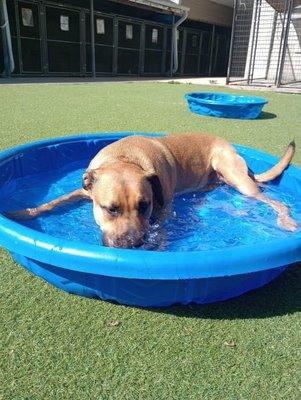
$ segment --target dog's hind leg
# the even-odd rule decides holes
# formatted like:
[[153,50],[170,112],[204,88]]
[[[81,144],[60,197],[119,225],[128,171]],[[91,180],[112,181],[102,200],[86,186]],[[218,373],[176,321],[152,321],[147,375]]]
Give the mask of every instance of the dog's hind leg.
[[249,176],[247,164],[243,158],[233,151],[231,154],[219,155],[213,164],[214,169],[227,184],[233,187],[245,196],[258,200],[270,206],[277,214],[277,223],[282,228],[289,231],[295,231],[298,226],[297,222],[292,218],[290,216],[289,208],[284,204],[276,200],[271,199],[261,192],[255,181]]
[[83,189],[79,189],[60,197],[54,200],[37,207],[31,208],[27,208],[27,209],[4,213],[4,215],[11,219],[22,220],[26,220],[35,218],[42,214],[52,211],[55,208],[63,205],[67,203],[74,202],[84,199],[90,200],[90,197],[87,191]]

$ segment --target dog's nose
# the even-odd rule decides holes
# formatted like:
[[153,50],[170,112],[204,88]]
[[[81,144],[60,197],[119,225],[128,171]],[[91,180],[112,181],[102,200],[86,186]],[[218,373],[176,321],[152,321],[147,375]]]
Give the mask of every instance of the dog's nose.
[[113,237],[104,236],[103,241],[105,245],[106,246],[110,247],[123,248],[137,248],[141,246],[144,242],[144,237],[145,235],[137,237],[136,237],[132,235],[124,235],[126,236],[115,237],[111,238]]
[[143,243],[143,239],[141,238],[137,238],[130,236],[128,237],[123,237],[117,238],[114,242],[114,247],[125,248],[135,248],[140,247]]

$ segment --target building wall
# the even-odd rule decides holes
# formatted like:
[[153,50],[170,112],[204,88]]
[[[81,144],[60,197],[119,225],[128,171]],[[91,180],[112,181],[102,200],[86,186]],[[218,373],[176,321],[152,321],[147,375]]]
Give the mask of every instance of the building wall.
[[[91,34],[90,11],[87,7],[89,2],[85,0],[47,0],[9,0],[8,7],[14,57],[16,66],[13,75],[72,76],[90,76],[92,68],[91,63]],[[95,0],[95,54],[96,74],[101,75],[153,75],[170,76],[171,44],[171,33],[170,16],[166,15],[167,21],[157,20],[158,14],[135,7],[126,7],[122,4],[110,2],[106,0]],[[177,75],[212,76],[226,76],[230,38],[230,27],[215,25],[194,20],[187,20],[179,28],[178,48],[179,64]],[[3,55],[0,35],[0,77],[3,69]],[[131,32],[127,38],[127,31]],[[100,27],[98,32],[98,22]]]
[[190,8],[189,19],[214,24],[228,26],[230,27],[232,24],[232,19],[233,9],[229,7],[223,6],[208,0],[182,0],[182,5]]

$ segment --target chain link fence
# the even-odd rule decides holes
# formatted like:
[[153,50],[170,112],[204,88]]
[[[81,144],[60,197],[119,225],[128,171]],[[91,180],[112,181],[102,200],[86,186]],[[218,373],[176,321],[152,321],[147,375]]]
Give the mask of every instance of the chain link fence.
[[301,0],[235,0],[230,55],[227,80],[229,84],[272,86],[287,86],[301,88]]

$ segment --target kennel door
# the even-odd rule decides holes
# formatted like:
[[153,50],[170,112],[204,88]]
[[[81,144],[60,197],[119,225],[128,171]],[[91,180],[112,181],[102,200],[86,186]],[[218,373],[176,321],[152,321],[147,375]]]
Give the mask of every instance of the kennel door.
[[42,73],[41,56],[41,50],[40,17],[38,5],[30,2],[23,1],[18,3],[19,30],[20,34],[21,60],[21,73]]
[[81,54],[80,31],[80,11],[61,7],[60,8],[47,6],[46,11],[47,46],[48,50],[48,57],[49,73],[75,75],[79,75],[81,71]]
[[138,75],[140,71],[140,50],[141,28],[141,24],[134,22],[131,20],[118,20],[118,54],[117,69],[117,73],[123,75]]

